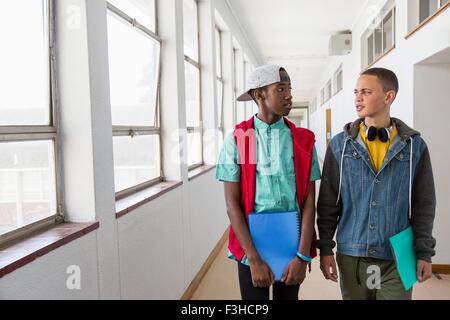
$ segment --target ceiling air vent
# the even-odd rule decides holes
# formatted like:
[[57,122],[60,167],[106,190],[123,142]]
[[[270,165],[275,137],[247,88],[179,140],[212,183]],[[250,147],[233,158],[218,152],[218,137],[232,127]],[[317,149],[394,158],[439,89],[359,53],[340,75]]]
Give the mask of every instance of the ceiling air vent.
[[352,33],[349,31],[345,31],[331,36],[330,38],[329,45],[329,55],[333,56],[338,55],[346,55],[350,53],[351,53],[352,47]]

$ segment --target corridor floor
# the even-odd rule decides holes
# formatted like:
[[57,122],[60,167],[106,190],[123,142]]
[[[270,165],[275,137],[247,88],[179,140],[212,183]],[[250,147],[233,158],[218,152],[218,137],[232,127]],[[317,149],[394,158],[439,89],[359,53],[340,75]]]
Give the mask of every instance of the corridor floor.
[[[203,279],[199,286],[193,295],[192,300],[239,300],[240,296],[237,275],[237,265],[226,257],[227,247],[225,244]],[[319,267],[318,259],[315,259],[312,268],[312,273],[308,275],[300,289],[299,298],[306,300],[332,300],[341,299],[340,289],[338,284],[324,279]],[[450,275],[433,275],[433,277],[424,283],[416,285],[413,292],[413,299],[418,300],[450,300]]]

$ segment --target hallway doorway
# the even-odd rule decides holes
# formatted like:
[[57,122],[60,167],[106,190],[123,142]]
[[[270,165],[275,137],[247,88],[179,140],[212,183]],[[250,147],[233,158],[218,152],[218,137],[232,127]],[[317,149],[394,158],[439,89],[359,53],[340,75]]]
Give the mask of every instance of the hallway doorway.
[[293,107],[288,117],[297,127],[308,128],[309,128],[309,112],[308,107]]
[[331,114],[332,110],[330,108],[325,110],[326,112],[326,146],[327,144],[327,147],[331,140],[332,128],[331,127]]

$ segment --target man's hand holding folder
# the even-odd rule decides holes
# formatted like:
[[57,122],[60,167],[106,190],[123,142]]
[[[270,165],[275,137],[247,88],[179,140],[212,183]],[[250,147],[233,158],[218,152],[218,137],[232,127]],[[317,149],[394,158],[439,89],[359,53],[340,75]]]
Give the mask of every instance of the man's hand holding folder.
[[293,285],[302,284],[306,276],[307,263],[297,258],[294,258],[288,265],[285,270],[281,278],[281,282],[283,282],[287,285]]
[[426,261],[422,260],[419,259],[417,262],[417,276],[419,283],[421,283],[431,278],[432,272],[432,264]]
[[[260,259],[264,261],[269,267],[274,275],[276,281],[281,281],[284,274],[284,279],[290,283],[294,281],[299,281],[301,277],[301,266],[300,261],[296,256],[299,245],[300,234],[299,213],[295,211],[291,212],[278,212],[249,214],[249,228],[252,241]],[[252,266],[251,260],[249,265]],[[292,261],[294,259],[299,261]]]
[[272,271],[268,265],[259,257],[253,260],[253,261],[249,259],[252,278],[253,286],[261,288],[268,287],[275,282],[275,277]]

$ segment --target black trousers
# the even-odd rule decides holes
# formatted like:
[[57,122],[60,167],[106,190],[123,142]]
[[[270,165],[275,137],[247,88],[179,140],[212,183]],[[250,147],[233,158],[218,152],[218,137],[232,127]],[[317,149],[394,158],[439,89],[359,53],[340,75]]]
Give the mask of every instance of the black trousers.
[[[250,267],[238,262],[238,271],[240,288],[242,300],[269,300],[269,287],[263,288],[256,288],[253,286],[251,274]],[[281,282],[275,282],[273,285],[273,300],[298,300],[298,296],[299,290],[300,285],[286,285]]]

